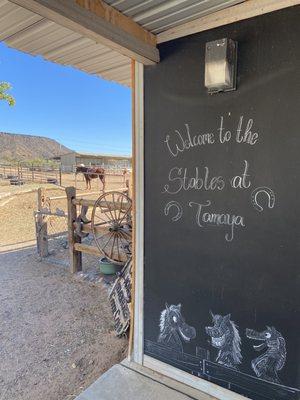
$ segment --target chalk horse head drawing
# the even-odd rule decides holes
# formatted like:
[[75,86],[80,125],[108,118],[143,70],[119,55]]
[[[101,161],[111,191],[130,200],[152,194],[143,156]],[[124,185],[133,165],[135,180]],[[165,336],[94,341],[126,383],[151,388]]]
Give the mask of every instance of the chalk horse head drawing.
[[224,316],[218,315],[214,315],[211,311],[213,326],[209,326],[205,328],[206,332],[211,338],[211,345],[219,350],[216,360],[216,362],[230,368],[238,369],[238,365],[242,363],[242,358],[240,346],[241,344],[241,339],[237,327],[234,322],[230,320],[231,316],[230,314]]
[[158,338],[158,342],[164,344],[173,348],[179,351],[183,352],[183,347],[182,342],[188,342],[196,337],[196,332],[195,328],[187,324],[184,319],[181,312],[182,304],[174,305],[170,305],[166,304],[166,308],[161,312],[160,321],[159,328],[160,326],[160,333]]
[[252,360],[251,364],[252,368],[257,376],[262,379],[268,381],[275,383],[281,383],[278,376],[278,372],[282,369],[285,363],[286,359],[286,346],[285,341],[281,334],[273,327],[268,327],[267,325],[267,329],[261,332],[256,331],[251,329],[246,329],[246,336],[250,339],[259,341],[263,342],[259,345],[254,345],[253,348],[257,351],[267,350],[262,354],[253,360]]

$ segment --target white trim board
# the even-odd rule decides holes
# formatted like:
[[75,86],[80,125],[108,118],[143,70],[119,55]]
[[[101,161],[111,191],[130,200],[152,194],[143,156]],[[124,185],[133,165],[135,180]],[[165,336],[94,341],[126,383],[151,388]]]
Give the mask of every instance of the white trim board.
[[142,364],[143,358],[143,309],[144,297],[143,293],[144,281],[144,198],[144,65],[135,61],[134,73],[135,85],[134,125],[135,129],[135,166],[134,164],[135,172],[135,233],[135,287],[134,330],[133,357],[133,361]]
[[157,35],[157,43],[163,43],[178,38],[186,36],[204,31],[250,18],[282,9],[300,4],[300,0],[247,0],[244,2],[239,4],[199,18],[176,27],[172,28]]
[[216,398],[202,392],[197,389],[193,388],[189,385],[184,384],[165,375],[139,364],[125,360],[120,364],[132,370],[153,380],[158,382],[163,385],[170,388],[191,398],[197,400],[216,400]]
[[178,369],[172,366],[155,359],[144,354],[144,360],[143,365],[148,368],[158,372],[177,381],[196,389],[213,397],[211,400],[217,399],[224,400],[244,400],[247,398],[238,394],[213,383],[201,378],[193,376],[193,375]]

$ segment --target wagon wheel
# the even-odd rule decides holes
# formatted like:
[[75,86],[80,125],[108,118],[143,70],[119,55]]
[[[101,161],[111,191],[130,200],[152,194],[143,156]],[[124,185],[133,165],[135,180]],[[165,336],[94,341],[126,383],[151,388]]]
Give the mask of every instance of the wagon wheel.
[[132,218],[131,220],[132,203],[131,199],[123,193],[119,192],[108,192],[100,196],[95,203],[92,211],[91,226],[95,242],[100,251],[109,259],[114,262],[119,264],[123,264],[127,261],[131,254],[132,238]]

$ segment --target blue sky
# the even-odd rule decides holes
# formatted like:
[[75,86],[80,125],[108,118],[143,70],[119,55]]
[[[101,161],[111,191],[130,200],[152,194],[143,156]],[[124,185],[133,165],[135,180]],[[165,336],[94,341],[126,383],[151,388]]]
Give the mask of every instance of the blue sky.
[[0,131],[44,136],[55,139],[70,148],[78,151],[111,154],[131,155],[131,93],[130,89],[85,73],[70,67],[66,67],[45,61],[40,57],[34,57],[10,48],[0,42],[0,81],[6,81],[12,84],[13,88],[11,94],[16,98],[16,106],[10,107],[4,102],[0,102]]

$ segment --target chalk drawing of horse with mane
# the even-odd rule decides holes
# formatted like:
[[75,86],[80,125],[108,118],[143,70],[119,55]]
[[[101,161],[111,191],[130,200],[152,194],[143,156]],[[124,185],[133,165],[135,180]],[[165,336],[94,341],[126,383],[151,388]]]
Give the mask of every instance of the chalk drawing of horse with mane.
[[183,352],[183,342],[189,342],[196,337],[196,332],[195,328],[187,324],[184,319],[181,313],[181,304],[175,305],[171,305],[169,306],[166,302],[166,307],[161,313],[159,326],[160,330],[160,333],[158,338],[158,342],[173,348],[178,351]]
[[238,365],[242,363],[241,347],[241,340],[236,324],[230,320],[231,316],[230,314],[224,316],[218,315],[214,315],[211,311],[212,320],[214,325],[205,328],[206,332],[211,338],[211,345],[219,350],[218,354],[216,358],[216,362],[227,367],[238,369]]

